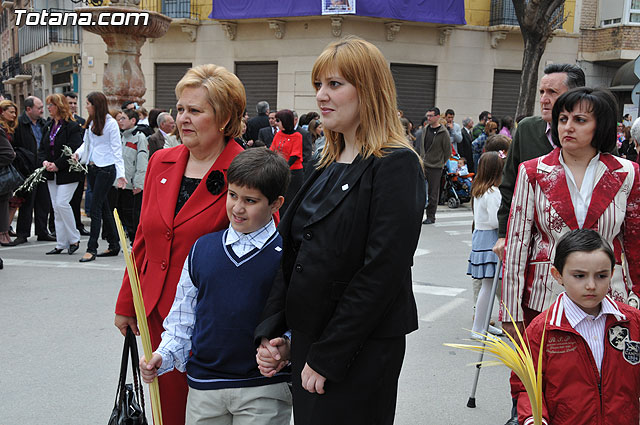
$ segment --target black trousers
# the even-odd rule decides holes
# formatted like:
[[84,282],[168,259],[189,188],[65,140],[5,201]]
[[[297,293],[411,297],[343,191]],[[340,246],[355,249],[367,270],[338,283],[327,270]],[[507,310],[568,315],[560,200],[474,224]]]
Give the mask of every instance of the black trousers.
[[118,194],[117,199],[117,206],[118,214],[124,227],[130,242],[134,241],[137,228],[139,223],[142,200],[142,192],[134,195],[132,189],[117,189]]
[[[49,220],[49,216],[52,212],[51,203],[48,187],[46,182],[40,182],[32,192],[27,195],[23,204],[19,208],[16,232],[17,236],[28,238],[31,234],[31,226],[33,221],[34,211],[35,213],[35,234],[38,236],[44,236],[49,233],[48,226],[48,222],[53,223],[53,220]],[[51,224],[51,230],[55,226]]]
[[406,341],[405,336],[392,338],[368,339],[354,360],[345,379],[340,382],[325,381],[325,394],[320,395],[307,392],[301,385],[301,374],[310,347],[313,342],[305,335],[294,330],[292,334],[292,349],[291,353],[294,421],[296,425],[393,425],[396,406],[398,380],[405,353]]
[[81,204],[84,191],[85,181],[85,176],[83,173],[79,184],[74,193],[69,203],[71,205],[73,212],[76,224],[76,228],[79,230],[84,227],[81,221]]
[[107,195],[115,180],[116,176],[115,166],[111,165],[103,167],[98,167],[94,165],[90,165],[87,177],[93,189],[93,198],[91,208],[91,222],[90,235],[87,248],[87,252],[97,254],[98,242],[103,219],[105,223],[106,238],[109,244],[109,250],[119,251],[119,243],[114,218],[109,203],[107,199]]

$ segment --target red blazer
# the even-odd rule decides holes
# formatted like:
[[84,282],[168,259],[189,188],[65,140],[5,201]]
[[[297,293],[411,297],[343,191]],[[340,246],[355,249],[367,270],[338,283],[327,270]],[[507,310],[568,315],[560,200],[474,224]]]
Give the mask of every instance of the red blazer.
[[[162,318],[166,317],[173,303],[177,286],[184,262],[193,244],[200,236],[224,229],[229,223],[225,209],[227,188],[225,178],[225,186],[219,195],[210,194],[205,184],[206,176],[179,213],[174,217],[175,208],[182,179],[189,155],[189,151],[183,144],[176,147],[157,151],[150,159],[146,173],[139,227],[136,234],[133,250],[140,277],[142,291],[147,317],[156,307]],[[136,317],[128,275],[126,271],[116,305],[116,314]],[[243,150],[238,144],[230,141],[207,174],[214,170],[221,170],[225,175],[232,159]]]

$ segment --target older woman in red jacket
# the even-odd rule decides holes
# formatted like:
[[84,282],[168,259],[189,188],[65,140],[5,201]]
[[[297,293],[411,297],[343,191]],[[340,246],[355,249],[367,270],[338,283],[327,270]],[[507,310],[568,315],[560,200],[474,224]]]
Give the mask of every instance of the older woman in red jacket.
[[[140,220],[133,247],[140,278],[153,349],[160,344],[164,320],[172,305],[184,262],[192,245],[200,236],[223,229],[229,225],[225,207],[227,187],[226,172],[231,161],[243,149],[232,140],[241,133],[241,120],[245,105],[245,90],[239,79],[225,68],[209,64],[190,69],[177,85],[177,124],[183,145],[157,151],[148,163]],[[164,425],[184,424],[188,388],[185,375],[177,370],[159,377],[160,393]],[[128,325],[138,334],[129,279],[126,273],[116,305],[115,325],[125,334]]]

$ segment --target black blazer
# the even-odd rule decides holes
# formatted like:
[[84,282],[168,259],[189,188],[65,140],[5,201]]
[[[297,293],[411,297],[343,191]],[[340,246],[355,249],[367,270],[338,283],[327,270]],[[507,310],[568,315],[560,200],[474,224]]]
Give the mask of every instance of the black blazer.
[[[264,143],[264,147],[265,146],[269,148],[273,140],[274,136],[271,126],[267,127],[266,127],[259,130],[258,140]],[[255,140],[254,142],[254,147],[255,145]]]
[[339,381],[346,376],[351,362],[367,339],[402,336],[418,328],[416,306],[412,290],[411,268],[419,237],[425,200],[424,176],[416,153],[409,149],[394,149],[384,157],[363,159],[359,155],[304,227],[303,240],[298,251],[293,247],[291,231],[292,219],[307,191],[323,171],[315,170],[292,201],[278,228],[283,240],[282,264],[263,314],[263,320],[256,330],[256,342],[262,337],[275,337],[290,329],[304,333],[314,341],[307,356],[307,362],[313,369],[330,380]]
[[[55,137],[54,141],[53,154],[51,153],[49,136],[54,124],[53,120],[50,120],[43,130],[43,135],[38,152],[39,163],[38,166],[41,167],[44,160],[55,163],[59,171],[55,173],[57,184],[67,184],[81,181],[82,173],[69,171],[68,157],[62,155],[62,146],[67,145],[73,153],[82,145],[82,130],[78,123],[74,121],[62,121],[62,124]],[[54,173],[45,171],[44,176],[49,180],[54,180]]]
[[470,173],[475,173],[475,168],[473,160],[472,145],[473,140],[471,135],[463,128],[461,131],[462,135],[462,141],[458,143],[458,154],[463,157],[467,160],[467,166]]
[[308,168],[311,163],[312,155],[312,142],[311,135],[308,131],[303,129],[299,125],[295,131],[299,133],[303,136],[303,144],[302,148],[303,152],[302,151],[303,157],[302,159],[303,163],[303,167],[305,175],[308,173]]

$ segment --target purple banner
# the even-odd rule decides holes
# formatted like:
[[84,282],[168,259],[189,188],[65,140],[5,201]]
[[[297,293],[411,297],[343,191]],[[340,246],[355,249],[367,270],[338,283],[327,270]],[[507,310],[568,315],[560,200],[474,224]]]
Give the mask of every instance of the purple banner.
[[[407,21],[466,25],[464,14],[464,0],[358,0],[357,5],[357,11],[355,15]],[[322,2],[328,0],[280,0],[275,2],[260,0],[214,0],[211,14],[208,18],[220,20],[234,20],[256,18],[281,18],[299,16],[322,16]]]

